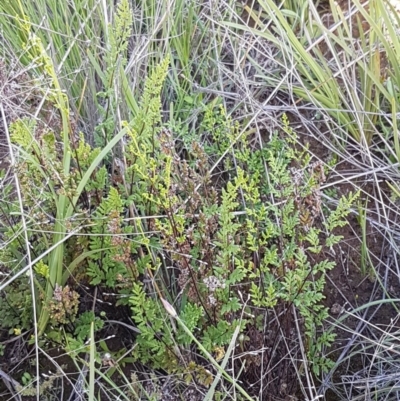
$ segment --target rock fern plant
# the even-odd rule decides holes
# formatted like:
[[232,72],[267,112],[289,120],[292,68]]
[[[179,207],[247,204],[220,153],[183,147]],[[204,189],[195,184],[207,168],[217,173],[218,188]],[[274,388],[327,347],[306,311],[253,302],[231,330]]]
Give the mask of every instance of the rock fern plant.
[[[180,158],[171,133],[164,133],[159,140],[165,156],[160,170],[155,174],[158,180],[165,175],[164,182],[152,186],[151,196],[145,195],[149,202],[148,211],[160,216],[152,218],[150,227],[157,228],[153,239],[161,251],[164,263],[152,268],[161,273],[153,290],[135,286],[135,295],[130,298],[136,324],[146,328],[146,334],[140,334],[136,352],[149,358],[147,344],[156,342],[157,367],[161,367],[159,353],[163,348],[165,360],[171,360],[170,349],[174,343],[174,356],[180,360],[190,344],[190,338],[171,326],[159,303],[160,293],[158,287],[163,288],[161,296],[169,299],[186,325],[195,331],[207,351],[218,351],[229,343],[238,324],[243,332],[253,325],[263,332],[258,316],[274,309],[283,313],[283,320],[289,321],[297,314],[301,315],[303,335],[310,366],[316,374],[329,368],[331,362],[323,356],[323,350],[333,342],[334,335],[323,331],[323,324],[328,315],[327,308],[322,305],[326,273],[334,267],[334,261],[323,258],[315,263],[316,257],[339,242],[342,238],[334,233],[336,228],[347,224],[346,217],[357,194],[350,194],[340,200],[338,207],[323,217],[320,187],[325,180],[325,172],[322,163],[310,160],[307,150],[296,150],[296,136],[284,118],[282,132],[275,134],[270,142],[260,149],[254,149],[249,140],[243,140],[234,150],[230,160],[224,160],[224,166],[233,165],[234,156],[238,167],[230,170],[228,179],[223,185],[213,186],[209,173],[209,157],[198,143],[194,143],[185,159]],[[224,124],[233,135],[237,127],[226,118]],[[166,332],[162,340],[157,339],[156,333],[164,326]],[[166,347],[165,338],[170,339],[172,334],[175,342]],[[145,304],[148,311],[137,313]],[[149,304],[144,301],[145,297],[153,299]],[[251,297],[247,302],[244,294]],[[159,294],[151,298],[150,293]],[[159,322],[153,331],[155,321]],[[224,152],[225,145],[219,151]]]
[[[217,99],[206,107],[199,119],[198,134],[191,132],[192,143],[176,141],[180,133],[171,131],[162,117],[161,91],[168,73],[169,59],[162,61],[148,76],[135,114],[118,129],[114,117],[118,97],[111,89],[118,84],[117,71],[124,62],[118,58],[126,52],[130,13],[126,2],[122,0],[110,41],[111,51],[106,73],[103,77],[105,91],[98,96],[104,100],[105,113],[98,126],[96,143],[101,143],[101,147],[92,147],[80,133],[78,140],[70,141],[71,129],[67,101],[54,80],[49,100],[61,114],[60,124],[51,129],[41,127],[29,119],[17,121],[9,128],[19,153],[16,170],[21,178],[23,201],[30,219],[29,240],[37,260],[35,267],[36,294],[30,294],[40,312],[39,333],[43,335],[49,321],[65,329],[70,349],[78,349],[85,339],[83,335],[74,340],[72,333],[81,333],[76,324],[88,325],[88,317],[77,316],[79,280],[121,294],[120,303],[129,303],[138,332],[133,358],[152,367],[186,375],[194,374],[202,383],[210,383],[210,378],[198,362],[192,337],[174,323],[166,312],[161,301],[165,298],[175,308],[180,319],[198,338],[206,351],[221,356],[239,326],[242,349],[246,348],[248,331],[263,333],[267,323],[269,335],[265,341],[253,345],[272,348],[280,332],[291,341],[291,322],[298,316],[310,370],[317,374],[330,368],[330,361],[324,357],[324,349],[332,343],[334,336],[322,329],[328,313],[322,302],[326,275],[335,263],[326,258],[324,250],[334,247],[341,239],[334,230],[346,224],[346,217],[357,195],[352,193],[340,199],[338,206],[322,213],[321,185],[325,180],[324,164],[310,159],[308,151],[298,149],[296,136],[284,116],[281,130],[271,135],[271,140],[257,147],[249,134],[240,136],[240,127],[231,120]],[[20,278],[1,299],[0,308],[9,318],[7,328],[29,327],[30,322],[24,315],[18,322],[8,306],[22,308],[27,301],[12,294],[15,289],[25,287],[27,278]],[[24,267],[23,249],[19,235],[11,228],[5,235],[8,245],[2,256],[10,275]],[[211,165],[222,156],[220,173],[211,177]],[[44,67],[52,73],[44,48],[34,43],[45,62]],[[280,319],[269,320],[273,314]]]

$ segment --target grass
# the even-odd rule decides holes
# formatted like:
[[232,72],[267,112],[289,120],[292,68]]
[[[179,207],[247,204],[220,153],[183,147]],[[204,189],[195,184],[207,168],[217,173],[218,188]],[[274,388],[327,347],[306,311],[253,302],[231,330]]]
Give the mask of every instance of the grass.
[[[307,0],[276,2],[272,0],[204,2],[200,1],[114,1],[74,0],[65,5],[50,0],[20,1],[0,4],[2,116],[0,155],[9,155],[0,174],[0,311],[5,317],[0,328],[1,351],[7,361],[17,344],[24,353],[23,364],[12,363],[8,372],[1,363],[2,393],[8,399],[69,399],[69,394],[93,399],[173,399],[268,400],[292,395],[306,399],[397,400],[398,341],[397,306],[400,290],[398,262],[399,147],[398,121],[400,99],[399,40],[399,2],[370,0],[367,7],[358,1],[324,4]],[[334,301],[343,307],[341,314],[328,313]],[[50,369],[52,389],[42,375]],[[320,260],[337,263],[335,268],[321,265]],[[332,221],[336,209],[343,213]]]

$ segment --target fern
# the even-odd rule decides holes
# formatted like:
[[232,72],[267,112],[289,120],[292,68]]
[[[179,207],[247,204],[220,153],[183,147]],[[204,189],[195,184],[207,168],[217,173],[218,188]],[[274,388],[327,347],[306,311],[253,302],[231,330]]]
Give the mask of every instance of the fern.
[[[98,251],[89,257],[87,274],[91,279],[91,284],[96,285],[104,282],[106,286],[113,288],[118,284],[118,277],[127,277],[127,270],[124,261],[119,261],[116,256],[119,254],[121,246],[130,247],[130,244],[125,242],[123,238],[119,238],[124,232],[121,226],[121,214],[123,210],[123,206],[121,198],[118,192],[115,188],[111,187],[108,197],[103,199],[94,214],[93,220],[94,224],[91,228],[90,245],[90,249]],[[130,252],[130,248],[124,252]]]
[[[164,311],[164,308],[160,308],[156,301],[146,295],[141,285],[134,282],[132,289],[132,293],[130,300],[133,316],[132,316],[140,332],[136,340],[136,345],[133,356],[143,363],[151,363],[154,369],[163,368],[169,371],[177,367],[178,362],[175,355],[172,351],[172,338],[171,334],[172,330],[170,326],[167,322],[167,317]],[[170,335],[163,335],[168,333]]]
[[133,131],[137,133],[139,141],[137,145],[139,149],[143,146],[142,150],[147,149],[147,150],[152,149],[150,140],[160,130],[156,128],[161,121],[161,103],[160,94],[167,74],[169,62],[169,58],[165,58],[154,70],[146,81],[145,83],[144,92],[140,104],[140,110],[134,121],[133,127]]

